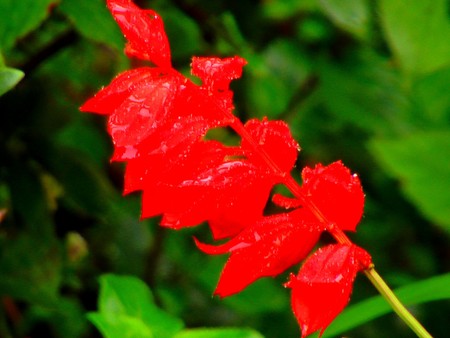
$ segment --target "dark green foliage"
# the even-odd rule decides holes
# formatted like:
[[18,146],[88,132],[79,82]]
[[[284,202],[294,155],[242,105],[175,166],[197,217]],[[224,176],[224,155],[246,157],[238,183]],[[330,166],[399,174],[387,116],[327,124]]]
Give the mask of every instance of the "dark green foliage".
[[[221,301],[211,297],[225,258],[207,256],[197,251],[191,235],[210,241],[202,227],[176,232],[157,227],[157,220],[139,221],[139,195],[121,197],[123,166],[109,162],[111,147],[103,117],[81,114],[77,107],[120,71],[142,63],[123,56],[124,40],[102,0],[0,0],[0,216],[0,328],[0,337],[97,337],[98,333],[86,316],[99,327],[108,323],[105,301],[123,280],[115,276],[99,277],[105,273],[136,275],[153,289],[153,302],[141,300],[139,292],[149,293],[142,282],[122,295],[123,314],[134,316],[126,307],[126,301],[141,303],[144,317],[152,311],[169,323],[176,337],[259,337],[258,332],[235,329],[221,332],[192,329],[193,327],[252,327],[266,337],[298,337],[298,327],[290,309],[289,291],[280,286],[287,278],[262,279],[240,294]],[[435,301],[414,306],[413,311],[436,338],[448,335],[449,294],[445,292],[450,268],[450,43],[449,3],[445,0],[312,0],[232,1],[142,0],[135,3],[156,9],[165,20],[176,68],[187,71],[191,55],[243,56],[248,62],[242,79],[234,83],[236,114],[243,118],[266,116],[287,121],[303,150],[297,167],[318,162],[328,163],[340,159],[360,176],[366,195],[365,219],[352,239],[371,253],[378,270],[393,287],[402,287],[410,304]],[[337,322],[329,333],[368,337],[396,337],[413,335],[394,315],[366,323],[370,319],[387,312],[378,299],[359,304],[367,316],[361,319],[344,314],[345,325]],[[353,304],[376,294],[373,288],[362,278],[356,281]],[[115,321],[122,329],[137,319]],[[233,136],[220,129],[218,136],[232,141]],[[103,287],[97,308],[100,283]],[[437,290],[431,297],[426,290]],[[136,337],[146,337],[140,330]],[[163,326],[159,329],[171,336]]]

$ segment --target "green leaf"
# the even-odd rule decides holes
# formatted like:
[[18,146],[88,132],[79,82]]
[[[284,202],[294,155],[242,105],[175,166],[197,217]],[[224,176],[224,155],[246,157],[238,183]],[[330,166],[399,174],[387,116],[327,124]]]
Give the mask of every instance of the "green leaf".
[[80,114],[80,117],[65,126],[55,135],[55,143],[67,148],[75,149],[89,156],[91,160],[101,166],[106,158],[108,158],[110,154],[110,150],[104,136],[98,128],[95,128],[95,125],[83,115]]
[[25,74],[21,71],[17,69],[5,67],[0,67],[0,96],[4,94],[16,86],[24,76]]
[[[329,124],[343,122],[352,124],[370,133],[376,132],[386,134],[392,133],[392,129],[400,128],[406,121],[404,113],[406,108],[404,95],[401,90],[399,81],[397,76],[388,65],[386,61],[373,53],[362,53],[356,57],[349,58],[348,64],[340,65],[324,62],[319,64],[320,84],[317,94],[320,100],[319,106],[325,106],[333,117]],[[318,122],[323,124],[322,119]]]
[[216,329],[194,329],[184,330],[177,334],[174,338],[264,338],[261,334],[253,330],[245,329],[241,329],[225,328],[223,329],[220,328]]
[[397,140],[376,140],[371,143],[370,148],[373,154],[386,171],[402,183],[402,189],[405,194],[428,219],[442,226],[450,233],[450,158],[449,154],[450,144],[450,130],[423,133],[419,133]]
[[303,11],[312,11],[316,9],[317,5],[317,0],[304,0],[300,1],[296,0],[274,0],[270,1],[265,1],[261,3],[263,12],[265,16],[274,20],[284,20],[290,18]]
[[352,34],[358,38],[363,39],[368,38],[370,20],[369,4],[368,0],[319,0],[318,2],[322,10],[331,20],[336,26]]
[[101,288],[99,302],[99,312],[106,313],[113,315],[134,315],[138,316],[143,312],[142,310],[148,307],[153,307],[153,296],[151,292],[148,288],[145,283],[136,278],[129,276],[118,276],[110,274],[111,275],[105,275],[100,278],[100,282]]
[[165,29],[169,39],[171,47],[172,59],[179,59],[184,61],[201,52],[204,43],[202,39],[201,32],[198,23],[183,12],[175,8],[172,8],[165,11],[163,16]]
[[76,30],[82,35],[89,39],[108,45],[121,51],[124,47],[124,39],[117,24],[116,24],[107,8],[104,0],[63,0],[59,8],[63,13],[67,15],[74,25]]
[[448,0],[411,0],[407,1],[397,0],[381,0],[379,3],[380,7],[381,23],[388,42],[400,66],[406,73],[417,74],[430,72],[450,63],[450,22],[448,14]]
[[99,313],[89,315],[89,319],[104,333],[106,337],[124,337],[123,333],[130,329],[130,335],[126,337],[148,337],[169,338],[182,329],[183,323],[155,306],[151,292],[145,283],[136,278],[128,276],[105,275],[100,278],[101,289],[99,300]]
[[277,118],[287,110],[291,102],[301,86],[307,79],[310,73],[310,66],[309,61],[305,58],[304,51],[297,46],[294,42],[283,38],[283,40],[276,40],[272,43],[260,54],[254,54],[248,56],[249,65],[248,66],[249,76],[246,85],[249,109],[256,115],[261,117],[266,115],[270,118]]
[[414,83],[412,90],[412,97],[414,101],[414,107],[421,111],[418,114],[424,115],[427,119],[429,121],[433,122],[435,126],[441,126],[448,123],[450,120],[450,96],[447,91],[450,87],[450,67],[439,69],[439,70],[419,79],[419,80]]
[[[388,313],[392,312],[392,309],[382,296],[376,296],[349,307],[335,319],[325,332],[323,337],[335,337],[351,329],[361,325]],[[450,299],[450,273],[437,276],[396,289],[394,292],[404,305],[408,306],[438,300]]]
[[[282,288],[280,288],[280,281],[270,278],[261,278],[236,295],[234,295],[223,300],[224,304],[234,309],[240,313],[252,315],[254,314],[283,312],[289,305],[289,294]],[[266,295],[266,297],[261,297],[261,295]]]
[[50,12],[50,5],[59,1],[53,0],[2,0],[0,3],[0,49],[4,51],[10,49],[14,44],[17,39],[22,37],[38,27],[47,17]]
[[119,315],[113,318],[107,315],[98,313],[88,313],[88,319],[97,327],[104,337],[109,338],[157,338],[153,334],[150,328],[145,325],[140,319],[122,315]]

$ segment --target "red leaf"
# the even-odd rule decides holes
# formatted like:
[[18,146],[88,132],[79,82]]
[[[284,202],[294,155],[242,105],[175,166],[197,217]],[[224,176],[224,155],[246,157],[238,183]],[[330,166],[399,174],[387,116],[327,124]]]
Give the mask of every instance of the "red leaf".
[[[256,119],[249,120],[245,125],[245,128],[254,140],[257,140],[260,148],[264,149],[271,159],[283,172],[290,172],[295,163],[300,148],[297,142],[293,139],[288,126],[284,121],[270,121],[265,118],[261,121]],[[267,167],[267,163],[264,158],[261,158],[260,154],[255,153],[254,148],[244,139],[242,142],[242,147],[244,150],[246,155],[254,161],[259,163],[263,166]]]
[[123,72],[114,78],[111,84],[99,91],[96,95],[85,102],[80,108],[81,111],[86,112],[91,112],[108,115],[113,113],[123,102],[126,99],[131,96],[136,87],[142,86],[147,80],[155,77],[159,71],[148,67],[145,67]]
[[299,207],[302,205],[302,201],[296,198],[287,197],[283,195],[277,193],[273,195],[272,200],[273,203],[283,208],[288,209],[294,209]]
[[211,128],[231,123],[232,119],[226,116],[207,98],[200,92],[199,88],[179,74],[173,71],[164,73],[158,68],[140,68],[135,70],[125,72],[114,79],[111,84],[100,91],[81,107],[81,111],[92,111],[104,114],[110,114],[108,128],[115,146],[114,160],[127,160],[151,153],[164,152],[182,143],[185,147],[201,138]]
[[208,168],[216,166],[223,162],[224,157],[232,153],[231,150],[227,149],[221,144],[215,141],[198,141],[185,148],[184,143],[176,147],[172,148],[166,152],[157,152],[128,161],[125,176],[124,194],[138,190],[151,190],[154,195],[158,194],[158,189],[163,186],[174,187],[180,184],[183,180],[190,179]]
[[[244,221],[244,220],[257,211],[257,215],[250,216],[253,218],[261,216],[271,188],[265,184],[264,179],[254,177],[258,170],[252,164],[247,161],[231,161],[221,163],[215,166],[203,168],[204,170],[196,175],[179,183],[174,191],[177,195],[178,209],[184,209],[179,216],[171,215],[170,219],[178,219],[186,217],[191,217],[195,214],[204,215],[198,223],[202,221],[218,218],[222,215]],[[248,199],[249,195],[253,197],[255,190],[260,196],[264,196],[262,203],[258,203],[258,197],[256,200]],[[165,217],[164,225],[178,225],[169,220]],[[257,204],[259,206],[256,211],[253,206]]]
[[262,216],[273,182],[267,174],[245,159],[239,160],[227,160],[227,158],[239,157],[240,148],[231,148],[214,141],[199,141],[187,147],[180,145],[164,153],[156,153],[138,158],[129,161],[126,169],[125,182],[125,193],[137,190],[143,190],[142,218],[163,214],[162,225],[174,228],[196,225],[204,221],[210,221],[210,226],[216,239],[232,236],[238,233],[246,226]]
[[318,225],[316,219],[308,212],[302,209],[291,212],[262,218],[250,226],[246,228],[238,235],[225,244],[218,246],[207,245],[196,241],[197,246],[203,251],[209,254],[222,254],[228,252],[232,253],[221,275],[215,294],[224,297],[237,293],[256,280],[262,277],[278,275],[292,265],[301,261],[310,251],[317,242],[322,231]]
[[292,288],[292,307],[295,315],[301,327],[302,333],[302,338],[318,330],[321,330],[321,335],[332,321],[344,308],[348,302],[353,286],[353,282],[357,272],[368,267],[371,262],[371,256],[364,250],[354,245],[350,245],[334,244],[320,249],[307,259],[301,268],[297,276],[291,275],[291,279],[286,285]]
[[[228,148],[212,142],[199,142],[200,138],[210,126],[209,122],[204,120],[194,120],[190,128],[187,127],[192,119],[186,117],[173,124],[167,123],[159,127],[136,148],[133,160],[129,160],[126,173],[125,192],[143,190],[143,207],[142,218],[163,214],[162,225],[175,228],[195,225],[208,220],[215,239],[225,238],[235,235],[261,217],[271,189],[276,184],[280,182],[282,178],[275,177],[263,161],[257,161],[255,155],[247,159],[242,154],[250,152],[244,146],[237,148]],[[285,134],[279,132],[280,129],[288,133],[288,129],[267,121],[251,120],[249,132],[264,134],[261,145],[268,139],[285,138]],[[289,154],[282,160],[288,165],[293,165],[297,151],[288,144],[279,144],[279,152]]]
[[351,174],[350,170],[343,165],[339,160],[325,167],[319,164],[313,169],[306,167],[302,170],[303,184],[302,188],[304,193],[318,208],[328,220],[335,223],[340,229],[354,231],[362,216],[364,205],[364,194],[359,179],[355,174]]
[[107,4],[114,18],[119,25],[124,35],[128,41],[126,48],[127,55],[150,61],[156,65],[163,68],[171,68],[171,59],[169,43],[165,32],[162,20],[158,14],[151,10],[143,10],[138,7],[130,0],[108,0]]
[[175,98],[179,94],[180,88],[185,79],[176,73],[167,74],[161,73],[160,69],[146,67],[124,72],[114,79],[109,86],[105,87],[81,107],[81,111],[92,111],[110,115],[108,123],[108,128],[116,148],[116,153],[114,157],[116,160],[132,158],[136,156],[138,146],[159,128],[171,118],[170,113],[173,107]]
[[155,199],[159,199],[159,204],[165,202],[164,215],[161,224],[176,228],[188,225],[194,225],[206,221],[211,221],[210,225],[214,238],[219,239],[235,235],[255,220],[261,217],[272,186],[270,179],[263,173],[258,173],[258,169],[246,161],[229,161],[215,166],[207,167],[200,173],[175,185],[166,187],[172,192],[165,201],[156,195],[149,200],[144,191],[143,212],[146,213],[146,206],[157,205]]
[[233,92],[229,90],[229,85],[231,80],[240,78],[242,73],[242,67],[247,63],[244,59],[240,57],[225,58],[223,59],[211,57],[194,57],[192,60],[192,74],[198,76],[203,82],[201,88],[206,91],[208,96],[214,96],[215,102],[220,105],[220,107],[230,112],[234,107],[232,101]]

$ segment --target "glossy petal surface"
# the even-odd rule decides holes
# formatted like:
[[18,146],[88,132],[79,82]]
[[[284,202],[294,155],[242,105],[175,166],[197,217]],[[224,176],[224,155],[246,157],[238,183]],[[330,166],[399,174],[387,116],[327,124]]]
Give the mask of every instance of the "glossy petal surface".
[[299,274],[296,276],[291,275],[291,279],[287,284],[292,290],[292,307],[295,315],[301,327],[302,333],[302,338],[320,329],[322,333],[331,322],[344,308],[348,302],[353,286],[353,282],[358,271],[369,266],[371,259],[370,255],[364,250],[354,245],[346,245],[334,244],[320,249],[307,259],[301,268]]
[[151,61],[157,66],[164,68],[171,68],[171,59],[169,43],[165,32],[162,20],[158,14],[151,10],[143,10],[138,7],[130,0],[108,0],[107,4],[114,18],[120,27],[124,35],[128,41],[126,48],[127,55],[136,57],[145,60]]
[[100,90],[96,95],[85,102],[80,108],[81,111],[86,112],[91,112],[108,115],[113,113],[127,98],[131,96],[136,87],[139,87],[141,83],[145,83],[147,80],[155,77],[159,71],[146,67],[140,68],[126,71],[120,74],[113,79],[110,85]]
[[216,239],[232,236],[238,233],[249,224],[261,217],[273,184],[271,179],[250,162],[245,160],[226,161],[226,157],[232,157],[239,153],[239,149],[226,147],[215,141],[199,141],[185,147],[181,144],[164,153],[156,153],[138,158],[129,161],[126,169],[125,182],[125,192],[143,190],[143,198],[142,217],[150,217],[163,213],[162,225],[174,228],[196,225],[204,221],[210,221],[210,226]]
[[173,195],[167,202],[177,206],[166,211],[161,224],[168,226],[177,227],[186,223],[197,224],[205,220],[210,221],[210,225],[214,238],[219,239],[235,235],[255,220],[261,217],[272,186],[270,179],[262,173],[258,173],[258,169],[247,161],[230,161],[206,168],[196,176],[182,181],[173,190]]
[[306,167],[302,170],[304,196],[306,196],[318,207],[328,220],[336,224],[340,229],[354,231],[362,216],[364,205],[364,194],[359,179],[356,175],[352,175],[349,169],[342,164],[342,162],[338,161],[326,166],[319,164],[313,169]]
[[203,81],[201,88],[206,92],[208,96],[214,96],[215,102],[222,108],[230,112],[234,107],[232,101],[233,93],[229,89],[229,85],[232,80],[240,78],[242,74],[242,67],[247,63],[242,57],[234,57],[221,59],[213,57],[194,57],[192,60],[192,74],[197,76]]
[[164,73],[158,68],[139,68],[124,73],[115,78],[110,85],[101,90],[81,107],[81,111],[92,111],[104,114],[109,114],[108,129],[112,137],[115,147],[113,159],[118,161],[127,160],[148,154],[165,152],[180,144],[187,146],[201,138],[211,128],[230,123],[232,119],[222,114],[215,104],[191,82],[175,71]]
[[[245,124],[245,128],[250,135],[258,142],[258,146],[262,148],[276,165],[284,172],[290,172],[294,165],[300,148],[298,144],[293,138],[290,132],[288,125],[282,121],[270,121],[265,118],[261,121],[256,119],[251,119]],[[249,144],[244,139],[242,142],[242,146],[247,156],[253,160],[261,163],[261,165],[267,166],[267,164],[263,158],[257,153],[255,153],[253,146]]]
[[203,244],[197,241],[197,246],[203,251],[209,254],[221,254],[229,252],[231,254],[221,275],[215,294],[224,297],[237,293],[259,278],[269,276],[273,277],[281,273],[291,266],[301,261],[310,251],[317,242],[322,231],[313,216],[305,210],[299,209],[292,212],[272,216],[264,217],[245,229],[238,235],[225,244],[218,246]]

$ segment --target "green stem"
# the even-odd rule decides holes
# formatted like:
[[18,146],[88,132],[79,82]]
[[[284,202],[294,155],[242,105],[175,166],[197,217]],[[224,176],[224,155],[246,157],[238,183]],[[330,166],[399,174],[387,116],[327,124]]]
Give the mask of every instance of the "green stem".
[[378,291],[386,300],[397,314],[410,328],[418,337],[423,338],[433,338],[430,334],[418,321],[406,308],[395,295],[393,292],[376,271],[373,266],[368,269],[364,270],[366,276]]

